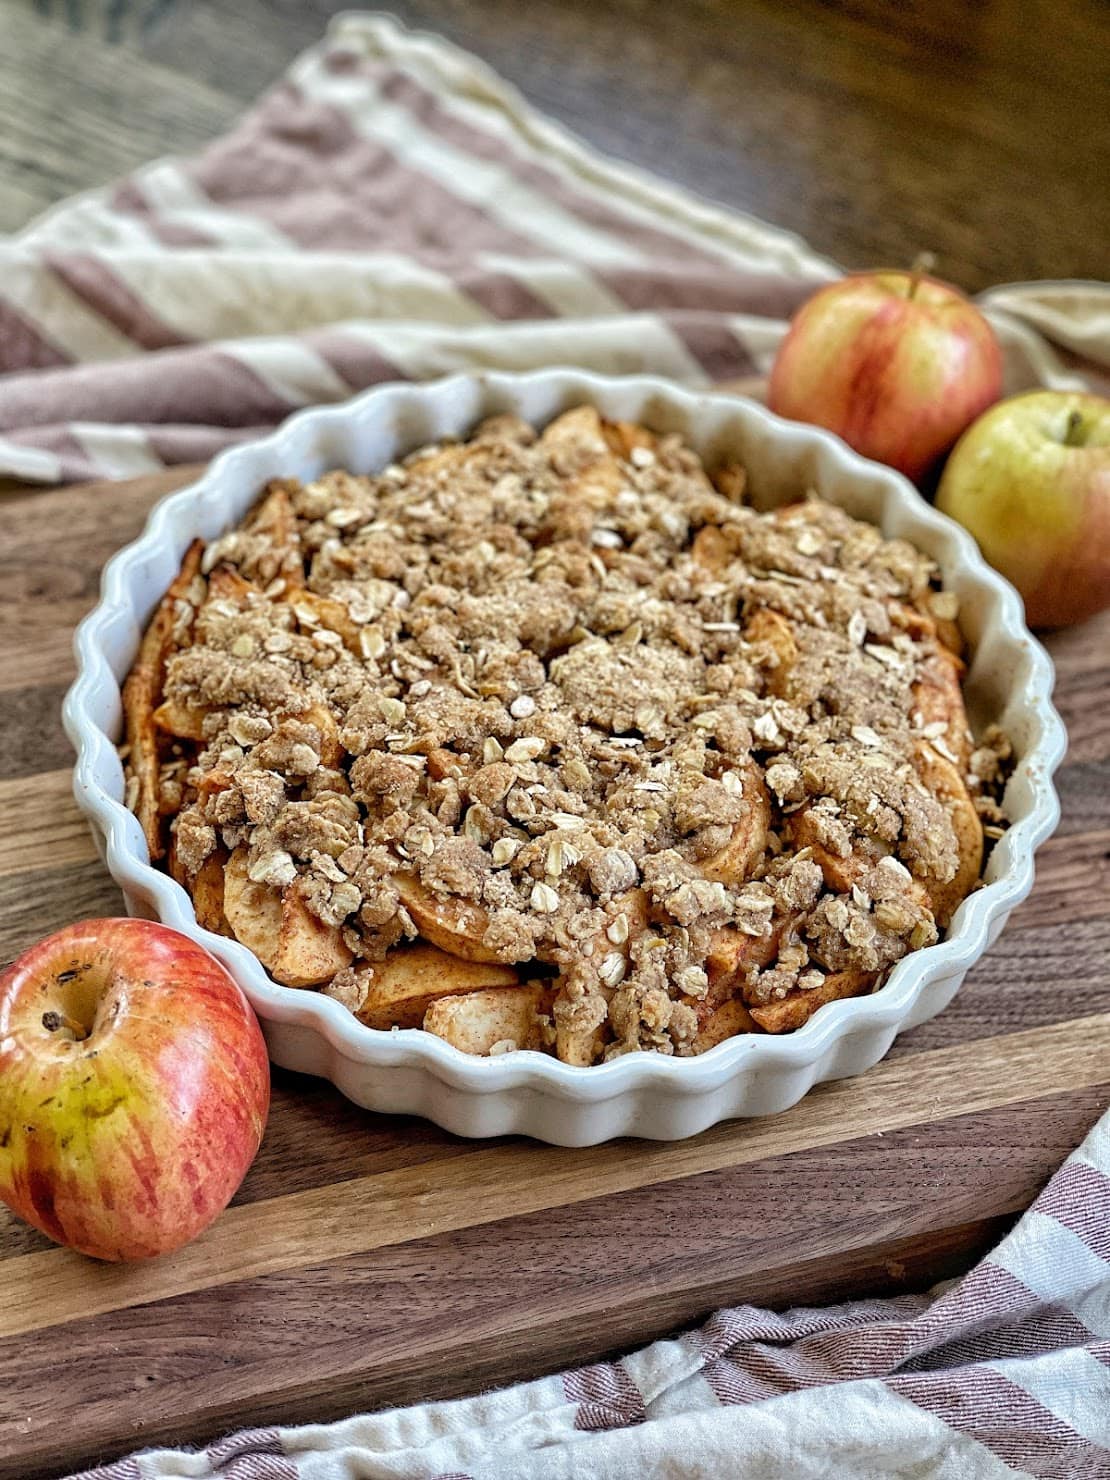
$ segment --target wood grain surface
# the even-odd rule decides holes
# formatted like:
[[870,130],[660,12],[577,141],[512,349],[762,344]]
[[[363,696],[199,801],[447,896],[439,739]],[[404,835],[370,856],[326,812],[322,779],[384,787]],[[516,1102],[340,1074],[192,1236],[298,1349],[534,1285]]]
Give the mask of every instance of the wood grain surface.
[[[1064,821],[1041,855],[1036,889],[944,1015],[900,1038],[886,1061],[865,1076],[820,1087],[790,1112],[761,1121],[726,1124],[678,1145],[622,1142],[578,1152],[514,1140],[469,1144],[419,1121],[368,1115],[321,1082],[276,1071],[272,1118],[262,1150],[233,1206],[201,1240],[162,1262],[131,1268],[101,1267],[57,1248],[0,1210],[0,1478],[48,1476],[154,1442],[198,1442],[243,1423],[327,1420],[358,1409],[465,1392],[596,1358],[682,1327],[722,1304],[749,1301],[777,1306],[917,1288],[960,1271],[991,1245],[1110,1102],[1110,619],[1050,638],[1072,750],[1060,776]],[[72,673],[71,627],[94,600],[100,564],[137,531],[156,496],[190,477],[181,470],[131,482],[0,497],[0,960],[76,916],[119,912],[122,903],[72,802],[58,707]]]
[[[439,32],[484,58],[539,106],[598,147],[805,236],[814,247],[848,266],[907,265],[925,248],[936,252],[940,273],[970,289],[1026,278],[1110,277],[1110,130],[1099,126],[1109,82],[1110,9],[1103,0],[937,0],[915,5],[869,0],[546,0],[391,0],[386,8],[409,25]],[[162,152],[187,153],[220,132],[350,0],[0,0],[0,230],[13,230],[60,197],[105,181]]]
[[[105,1269],[60,1250],[0,1210],[0,1478],[35,1480],[156,1442],[200,1442],[243,1423],[324,1421],[364,1408],[458,1394],[586,1361],[668,1333],[727,1303],[795,1304],[924,1287],[963,1269],[998,1238],[1110,1101],[1110,619],[1050,639],[1072,748],[1059,780],[1064,820],[1040,856],[1036,889],[945,1014],[900,1039],[885,1062],[860,1079],[822,1086],[783,1116],[719,1127],[680,1145],[625,1143],[575,1152],[514,1141],[468,1144],[419,1121],[367,1115],[322,1083],[276,1070],[272,1117],[261,1153],[230,1211],[193,1247],[150,1267]],[[904,262],[932,248],[942,273],[972,290],[1013,278],[1110,276],[1110,136],[1091,110],[1106,87],[1110,13],[1100,0],[1006,0],[893,7],[875,0],[674,0],[391,0],[390,11],[479,53],[546,111],[601,148],[795,231],[846,266]],[[0,0],[0,230],[14,230],[62,196],[99,184],[162,152],[189,152],[222,132],[347,0]],[[181,470],[161,477],[0,500],[0,962],[71,918],[119,912],[123,904],[72,801],[59,705],[72,674],[71,629],[93,601],[102,562],[137,531],[156,496],[188,479]]]

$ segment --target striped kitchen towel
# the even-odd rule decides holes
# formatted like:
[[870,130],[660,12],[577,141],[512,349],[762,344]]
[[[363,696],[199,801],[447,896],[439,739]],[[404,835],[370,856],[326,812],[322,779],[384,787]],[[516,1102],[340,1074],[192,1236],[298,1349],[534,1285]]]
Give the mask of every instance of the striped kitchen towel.
[[[135,475],[173,463],[203,461],[233,442],[256,436],[302,405],[342,399],[380,380],[431,377],[464,368],[528,369],[564,363],[609,373],[651,371],[694,386],[763,373],[796,306],[839,269],[787,234],[597,156],[529,108],[517,93],[470,56],[382,17],[347,14],[228,135],[191,160],[161,160],[112,187],[67,201],[0,246],[0,475],[42,482]],[[1006,351],[1010,387],[1081,384],[1078,374],[1105,375],[1110,364],[1110,290],[1096,284],[1044,284],[995,291],[983,299]]]
[[198,1452],[152,1451],[87,1473],[80,1480],[354,1480],[655,1480],[893,1480],[996,1480],[1014,1476],[1064,1480],[1106,1480],[1110,1475],[1110,1115],[1065,1163],[1010,1235],[962,1279],[927,1296],[906,1296],[776,1314],[748,1306],[719,1311],[701,1329],[626,1357],[477,1397],[351,1418],[336,1425],[244,1431]]

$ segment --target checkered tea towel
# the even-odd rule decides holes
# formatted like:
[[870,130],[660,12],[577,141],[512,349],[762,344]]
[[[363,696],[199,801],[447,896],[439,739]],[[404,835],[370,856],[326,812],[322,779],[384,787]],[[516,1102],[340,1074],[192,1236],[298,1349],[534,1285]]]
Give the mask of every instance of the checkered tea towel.
[[[174,463],[206,460],[227,444],[256,436],[302,405],[342,399],[380,380],[429,378],[463,368],[527,369],[567,363],[607,373],[649,371],[695,387],[765,372],[792,312],[838,269],[789,235],[598,156],[527,107],[519,95],[477,61],[433,38],[411,35],[386,18],[347,14],[228,135],[191,160],[162,159],[116,185],[64,203],[0,246],[0,474],[39,482],[129,476]],[[1082,384],[1078,376],[1110,373],[1110,289],[1097,284],[1060,283],[998,289],[981,300],[1005,346],[1009,387]]]

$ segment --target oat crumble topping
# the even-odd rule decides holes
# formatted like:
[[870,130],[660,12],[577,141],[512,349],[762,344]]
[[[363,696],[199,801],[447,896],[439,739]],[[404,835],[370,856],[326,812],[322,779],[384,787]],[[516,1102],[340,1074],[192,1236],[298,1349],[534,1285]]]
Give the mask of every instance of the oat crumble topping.
[[[478,1051],[539,1047],[583,1065],[642,1048],[687,1056],[732,1031],[788,1031],[830,999],[869,990],[902,955],[932,943],[981,874],[983,830],[998,837],[1010,746],[996,730],[973,742],[962,702],[957,603],[926,556],[814,497],[762,514],[742,502],[743,470],[733,465],[709,472],[679,438],[603,421],[582,406],[537,433],[510,416],[487,421],[468,443],[428,447],[377,475],[275,481],[240,527],[198,551],[159,613],[161,650],[129,679],[130,800],[153,814],[152,853],[169,844],[168,865],[193,893],[202,922],[243,938],[280,982],[318,986],[359,1014],[417,936],[460,961],[496,994],[527,981],[527,1010]],[[150,700],[157,755],[142,751],[141,695]]]

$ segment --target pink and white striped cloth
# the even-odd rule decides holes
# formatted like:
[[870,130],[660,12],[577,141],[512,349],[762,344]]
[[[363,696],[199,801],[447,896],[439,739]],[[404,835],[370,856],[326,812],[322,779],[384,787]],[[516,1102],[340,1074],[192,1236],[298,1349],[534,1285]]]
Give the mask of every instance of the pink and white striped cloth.
[[[377,16],[344,16],[231,133],[191,161],[164,160],[55,209],[0,247],[0,474],[40,482],[130,475],[203,458],[272,426],[301,405],[340,399],[381,379],[430,377],[470,366],[527,369],[564,362],[612,373],[649,370],[695,386],[766,371],[793,309],[839,270],[794,238],[595,155],[540,116],[475,59]],[[1012,1234],[975,1270],[943,1293],[776,1315],[746,1306],[720,1312],[700,1330],[622,1359],[471,1399],[354,1418],[334,1426],[243,1432],[203,1450],[148,1452],[87,1473],[85,1480],[349,1480],[353,1476],[457,1479],[748,1476],[762,1480],[910,1476],[981,1480],[1010,1476],[1110,1478],[1110,1121],[1072,1156]],[[1110,288],[1091,282],[999,288],[980,299],[1004,345],[1009,387],[1106,385],[1110,370]]]
[[[305,404],[339,400],[380,380],[431,377],[471,366],[522,370],[564,362],[608,373],[651,371],[694,386],[765,371],[791,314],[811,291],[839,271],[795,238],[593,154],[544,118],[480,63],[433,38],[410,35],[386,18],[349,14],[224,138],[190,160],[161,160],[113,186],[64,203],[0,246],[0,475],[44,482],[140,474],[172,463],[204,461],[232,442],[255,436]],[[983,299],[1005,345],[1011,388],[1043,382],[1064,386],[1110,365],[1110,290],[1093,283],[1003,289]]]
[[703,1328],[623,1358],[477,1397],[353,1418],[335,1425],[247,1431],[196,1452],[152,1451],[86,1473],[80,1480],[423,1480],[716,1480],[892,1480],[995,1480],[1015,1476],[1062,1480],[1106,1480],[1110,1475],[1110,1117],[1104,1118],[1002,1243],[964,1278],[931,1294],[775,1314],[748,1306],[718,1311]]

